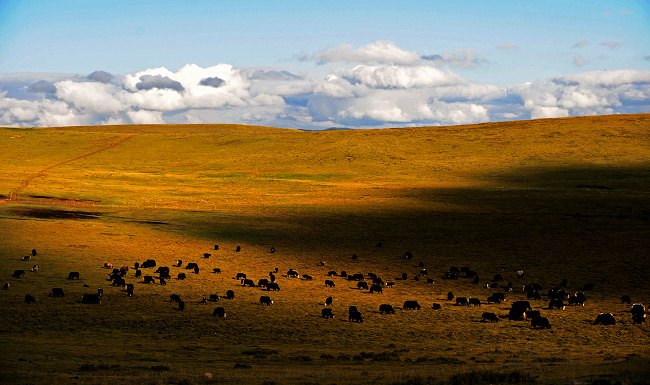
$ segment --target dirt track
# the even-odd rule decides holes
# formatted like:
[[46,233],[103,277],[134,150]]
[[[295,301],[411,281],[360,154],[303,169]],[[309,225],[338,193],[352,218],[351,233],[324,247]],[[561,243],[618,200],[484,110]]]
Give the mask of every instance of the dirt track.
[[5,200],[20,200],[20,192],[24,190],[35,179],[41,176],[45,175],[46,172],[56,167],[66,164],[71,163],[78,160],[84,159],[96,154],[107,150],[115,147],[121,144],[135,136],[137,134],[130,134],[124,138],[123,138],[118,141],[107,146],[91,152],[45,167],[29,177],[21,183],[21,185],[13,189],[9,194],[9,197]]

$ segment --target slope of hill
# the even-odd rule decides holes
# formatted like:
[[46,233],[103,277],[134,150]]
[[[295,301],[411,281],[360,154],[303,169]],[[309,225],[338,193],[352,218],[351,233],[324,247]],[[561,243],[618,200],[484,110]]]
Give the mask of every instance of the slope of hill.
[[[0,199],[0,276],[11,288],[0,293],[2,349],[0,382],[17,383],[91,383],[213,383],[201,377],[205,371],[224,383],[480,383],[477,376],[489,382],[523,382],[556,383],[567,379],[640,381],[649,375],[648,326],[632,324],[628,304],[620,304],[622,294],[650,306],[650,242],[650,114],[555,119],[459,126],[309,132],[262,127],[225,125],[69,127],[46,129],[0,128]],[[542,284],[544,300],[531,303],[553,324],[551,330],[536,330],[526,321],[480,322],[483,311],[507,316],[511,301],[527,299],[520,287],[532,283]],[[570,294],[593,284],[585,305],[550,311],[545,293],[565,279]],[[374,274],[396,284],[377,295],[356,288],[356,282],[327,275],[328,271]],[[133,264],[149,258],[171,268],[172,276],[163,287],[152,269],[142,269],[144,275],[155,276],[156,284],[145,284],[133,276]],[[135,286],[134,297],[109,283],[103,262],[132,267],[125,280]],[[234,276],[241,271],[257,282],[276,268],[280,292],[242,286]],[[451,266],[469,266],[481,279],[445,280],[441,278]],[[448,291],[460,296],[480,298],[483,307],[455,306],[446,300]],[[591,324],[599,312],[612,312],[619,322],[610,328]],[[106,292],[99,306],[80,304],[82,293]],[[235,290],[235,299],[203,304],[202,298]],[[319,317],[326,297],[333,296],[334,320]],[[354,304],[364,315],[364,323],[348,322],[347,311]],[[492,292],[504,292],[509,301],[499,304],[484,304]],[[404,300],[418,300],[423,308],[417,312],[401,310]],[[169,294],[179,294],[186,302],[185,311],[169,301]],[[384,302],[397,308],[396,314],[380,314],[377,307]],[[229,314],[224,320],[211,315],[216,306],[223,306]],[[289,267],[314,278],[287,278]],[[50,297],[51,288],[64,288],[65,298]],[[275,304],[261,307],[259,296],[268,294]],[[199,275],[183,268],[189,262],[199,263]],[[81,280],[66,280],[69,271],[80,271]],[[26,293],[37,297],[36,304],[23,304]],[[34,247],[39,252],[27,262],[22,260]],[[24,278],[11,277],[14,270],[26,270]],[[333,279],[335,287],[324,287],[324,279]],[[429,274],[413,279],[421,273],[420,261]],[[413,260],[403,258],[406,251],[413,252]],[[500,273],[506,282],[492,281]],[[174,279],[183,271],[188,279]],[[432,311],[432,302],[443,306]],[[39,272],[28,271],[36,263]]]

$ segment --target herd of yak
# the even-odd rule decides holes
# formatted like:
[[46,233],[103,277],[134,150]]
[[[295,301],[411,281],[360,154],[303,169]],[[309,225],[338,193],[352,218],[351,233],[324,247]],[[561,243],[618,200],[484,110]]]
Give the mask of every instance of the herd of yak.
[[[499,316],[491,312],[484,312],[481,318],[483,322],[499,322],[500,318],[518,321],[530,321],[532,328],[552,328],[548,318],[542,316],[540,310],[532,310],[530,300],[542,300],[542,286],[538,284],[529,284],[522,286],[528,300],[512,302],[508,314]],[[335,287],[334,276],[357,282],[356,286],[360,290],[367,290],[371,293],[382,293],[384,289],[394,286],[393,282],[386,282],[375,274],[348,274],[344,271],[338,272],[332,270],[328,272],[324,287]],[[583,306],[587,298],[584,293],[594,289],[593,284],[587,284],[582,287],[581,291],[571,294],[566,290],[567,281],[563,280],[559,286],[548,290],[548,310],[563,309],[568,305]],[[158,266],[155,260],[149,259],[141,263],[134,263],[135,277],[145,284],[167,285],[167,280],[172,279],[170,266]],[[104,262],[104,268],[112,269],[107,278],[112,286],[125,289],[127,296],[133,296],[135,288],[134,283],[126,283],[125,279],[130,269],[126,264],[116,269],[110,262]],[[237,273],[235,277],[243,287],[260,287],[269,291],[279,291],[280,287],[276,280],[279,268],[268,273],[268,278],[259,279],[256,283],[244,273]],[[479,283],[478,274],[467,267],[452,267],[442,275],[442,279],[449,280],[468,278],[475,284]],[[446,299],[458,306],[481,306],[481,300],[477,298],[455,297],[453,293],[449,292]],[[645,322],[646,310],[643,304],[635,303],[631,308],[632,323],[640,324]],[[81,302],[85,304],[100,304],[104,289],[99,288],[96,293],[87,293],[82,295]],[[600,313],[592,323],[603,325],[614,325],[617,319],[610,313]],[[235,299],[234,290],[228,290],[224,298],[212,293],[202,299],[201,303],[216,302],[222,299]],[[363,316],[356,306],[349,306],[348,318],[350,322],[363,323]],[[412,279],[434,283],[421,261],[419,265],[420,271]],[[491,294],[486,300],[486,304],[503,302],[507,300],[503,290]],[[329,296],[325,302],[326,307],[321,310],[321,318],[333,318],[334,314],[330,306],[334,300]],[[295,269],[289,269],[286,274],[286,278],[313,280],[312,276],[306,274],[300,275]],[[416,300],[405,300],[401,310],[418,310],[422,307]],[[505,279],[498,273],[486,287],[496,289]],[[382,314],[395,314],[395,308],[389,304],[381,304],[378,311]],[[179,311],[185,309],[185,302],[176,294],[172,294],[169,301],[177,303]],[[198,263],[187,263],[184,270],[198,275],[200,271]],[[269,295],[262,295],[259,300],[260,305],[271,306],[273,302]],[[216,307],[213,312],[213,316],[225,318],[226,314],[224,307]],[[52,288],[50,296],[55,297],[64,297],[63,288]],[[19,279],[27,273],[23,270],[15,270],[12,277]],[[36,298],[29,294],[24,297],[27,304],[36,303]],[[513,290],[512,282],[500,285],[509,293]],[[67,278],[80,280],[79,272],[70,272]],[[178,280],[185,280],[188,274],[180,272],[174,277]],[[30,255],[25,256],[21,260],[28,261],[38,253],[33,249]],[[624,294],[621,298],[622,303],[631,304],[631,298]],[[404,272],[397,280],[406,280],[409,276]],[[173,267],[181,268],[183,262],[179,259]],[[434,302],[432,309],[437,310],[441,309],[441,305]],[[404,258],[413,259],[412,253],[406,251]],[[38,265],[34,265],[29,271],[38,273]],[[156,268],[153,273],[143,275],[143,271]],[[523,271],[517,271],[515,275],[519,278],[524,276]],[[209,259],[212,253],[203,253],[203,259]],[[5,282],[3,288],[7,291],[10,287],[10,282]],[[221,273],[221,269],[213,268],[212,273]],[[219,250],[219,245],[214,245],[214,251]],[[237,245],[236,252],[241,251],[241,247]],[[326,262],[320,262],[320,266],[325,266]],[[270,252],[275,254],[275,249],[271,248]],[[356,253],[351,259],[357,259]]]

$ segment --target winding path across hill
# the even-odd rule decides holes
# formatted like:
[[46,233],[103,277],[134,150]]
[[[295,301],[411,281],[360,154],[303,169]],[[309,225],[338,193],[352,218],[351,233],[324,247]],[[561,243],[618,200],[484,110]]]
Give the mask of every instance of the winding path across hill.
[[129,134],[129,135],[111,144],[94,151],[57,163],[46,167],[38,171],[30,176],[17,187],[12,190],[9,194],[8,200],[20,200],[20,192],[26,188],[35,179],[44,175],[48,171],[56,167],[89,157],[96,154],[107,150],[115,147],[125,142],[137,134]]

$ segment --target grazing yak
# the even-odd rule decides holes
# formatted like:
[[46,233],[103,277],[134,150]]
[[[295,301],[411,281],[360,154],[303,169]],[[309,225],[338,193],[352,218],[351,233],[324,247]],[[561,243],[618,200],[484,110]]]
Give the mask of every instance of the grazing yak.
[[[147,259],[147,260],[143,262],[140,266],[142,268],[152,268],[156,267],[156,261],[152,259]],[[137,267],[136,268],[137,270]]]
[[452,301],[454,299],[454,295],[453,292],[448,292],[447,296],[447,300],[450,301]]
[[321,310],[321,317],[324,318],[334,318],[334,315],[332,309],[328,308],[325,308]]
[[349,321],[351,322],[353,321],[359,323],[363,323],[363,318],[360,312],[356,311],[358,312],[350,312],[349,315]]
[[287,277],[296,278],[298,278],[299,275],[298,272],[293,269],[289,269],[287,272]]
[[404,255],[405,259],[411,259],[413,258],[413,254],[409,251],[406,251]]
[[222,272],[220,268],[214,268],[213,271],[213,273],[220,273]]
[[183,311],[185,307],[185,305],[184,300],[183,302],[182,300],[178,302],[179,307],[178,310]]
[[586,301],[586,297],[583,292],[578,292],[574,295],[570,297],[569,296],[568,303],[570,305],[575,306],[579,305],[584,306],[584,302]]
[[242,272],[238,273],[237,274],[235,278],[235,279],[242,280],[240,279],[245,279],[247,277],[245,273],[240,273]]
[[501,303],[501,299],[500,297],[495,295],[496,293],[488,297],[487,298],[487,302],[488,304],[492,303],[499,304]]
[[548,298],[551,299],[557,299],[561,300],[568,299],[569,295],[565,290],[556,288],[554,288],[549,290],[548,294]]
[[501,274],[498,274],[494,275],[494,276],[492,281],[495,282],[502,282],[504,280]]
[[142,277],[142,271],[140,270],[136,270],[135,273],[135,277],[137,278]]
[[368,284],[365,282],[362,281],[357,283],[357,288],[360,289],[368,289]]
[[261,296],[259,300],[259,304],[269,306],[274,303],[273,302],[270,298],[269,296]]
[[427,276],[428,274],[427,269],[421,269],[419,273],[420,276]]
[[381,314],[387,313],[388,314],[395,314],[395,311],[392,305],[388,304],[382,304],[379,306],[379,310]]
[[412,300],[408,300],[404,302],[403,307],[404,310],[420,310],[421,308],[421,307],[417,301]]
[[24,261],[30,260],[31,259],[31,255],[26,255],[28,256],[25,256],[21,259]]
[[216,316],[220,318],[226,318],[226,312],[224,308],[222,307],[216,307],[213,312],[213,316]]
[[329,306],[333,303],[333,299],[330,295],[325,301],[326,306]]
[[335,283],[331,280],[325,280],[325,286],[328,287],[335,287]]
[[645,314],[645,307],[643,304],[639,303],[633,305],[630,311],[632,314],[633,315],[641,315]]
[[394,283],[389,281],[390,282],[386,282],[385,286],[389,288],[395,287],[394,286],[395,284]]
[[469,270],[465,272],[465,278],[477,278],[478,276],[476,272],[471,270]]
[[39,266],[37,263],[36,265],[32,265],[34,266],[29,270],[32,272],[38,272],[39,268]]
[[274,282],[271,282],[266,285],[267,292],[268,291],[278,291],[280,290],[280,286],[278,284]]
[[548,309],[553,309],[564,310],[565,306],[564,302],[560,299],[553,299],[549,302],[549,306]]
[[119,270],[121,275],[124,276],[128,273],[129,269],[129,267],[125,265],[122,265]]
[[3,289],[6,290],[7,290],[11,287],[10,286],[9,282],[5,282],[3,285]]
[[430,278],[427,278],[426,283],[429,284],[433,284],[434,282],[434,280]]
[[629,304],[631,303],[631,299],[629,295],[625,295],[621,296],[621,303],[625,304]]
[[343,270],[343,272],[342,270],[339,274],[340,277],[345,278],[348,276],[347,272]]
[[101,302],[100,296],[97,294],[83,294],[82,297],[82,303],[85,304],[100,304]]
[[441,309],[441,305],[437,303],[433,303],[432,305],[432,309],[434,310],[438,310]]
[[275,253],[276,249],[273,247],[270,248],[270,253]]
[[182,280],[186,279],[186,274],[184,273],[178,273],[177,278],[178,280]]
[[69,272],[67,279],[75,279],[79,280],[80,278],[79,272]]
[[596,318],[594,322],[595,325],[604,325],[606,326],[611,325],[615,325],[616,321],[614,317],[611,313],[600,313]]
[[209,301],[212,302],[217,302],[219,300],[219,296],[216,294],[210,294],[209,297]]
[[36,298],[31,295],[27,294],[28,295],[25,295],[24,301],[27,305],[28,304],[36,303]]
[[155,271],[154,272],[154,273],[158,273],[161,277],[169,279],[171,278],[170,273],[170,268],[165,266],[166,267],[161,266]]
[[181,302],[181,299],[179,295],[175,294],[171,294],[170,297],[170,302]]
[[274,282],[276,281],[276,277],[273,272],[269,272],[269,278],[270,282]]
[[204,253],[203,256],[203,258],[207,259],[210,258],[211,254],[209,253]]
[[37,253],[36,249],[32,249],[31,254],[32,256],[36,256],[37,254]]
[[255,287],[255,284],[253,280],[251,279],[244,279],[240,282],[242,282],[242,286],[246,287],[247,286],[251,287]]
[[457,297],[455,303],[459,306],[469,306],[469,303],[466,297]]
[[155,280],[153,276],[144,276],[143,279],[143,283],[145,284],[154,283],[155,285]]
[[491,323],[500,321],[495,313],[488,312],[484,312],[482,315],[482,321],[485,322],[489,321]]
[[219,247],[216,243],[214,246],[214,250],[219,250]]
[[468,306],[481,306],[481,303],[479,299],[477,298],[470,297],[468,300]]
[[541,317],[540,311],[536,310],[527,310],[529,311],[525,311],[525,318],[528,319],[532,319],[537,317]]
[[336,276],[338,276],[337,272],[332,270],[333,271],[329,271],[327,274],[327,276],[331,277]]
[[385,284],[382,278],[378,277],[374,277],[376,278],[373,278],[372,283],[378,285],[384,286]]
[[132,284],[127,284],[126,287],[127,294],[129,297],[133,297],[134,291],[134,285]]
[[376,292],[381,294],[383,291],[382,287],[379,285],[372,285],[370,288],[370,293],[374,293]]
[[51,292],[52,297],[64,297],[64,292],[62,288],[53,288],[52,287]]
[[257,286],[262,287],[267,287],[267,286],[269,283],[268,279],[263,279],[265,278],[258,280],[258,282]]
[[235,250],[235,252],[240,252],[241,251],[241,247],[238,245]]
[[313,277],[309,275],[305,274],[303,274],[302,277],[302,279],[307,280],[313,280]]
[[175,267],[181,267],[182,265],[182,260],[178,259],[180,260],[177,260]]
[[187,270],[194,270],[192,269],[198,268],[198,264],[196,263],[188,263],[185,268]]
[[549,320],[545,317],[537,316],[539,317],[536,317],[532,318],[531,323],[532,328],[538,329],[537,328],[543,329],[546,328],[550,329],[551,327]]
[[358,310],[356,306],[349,306],[349,314],[354,313],[352,312],[357,312]]
[[226,299],[230,299],[229,300],[236,298],[235,297],[234,291],[230,290],[229,289],[226,293]]

